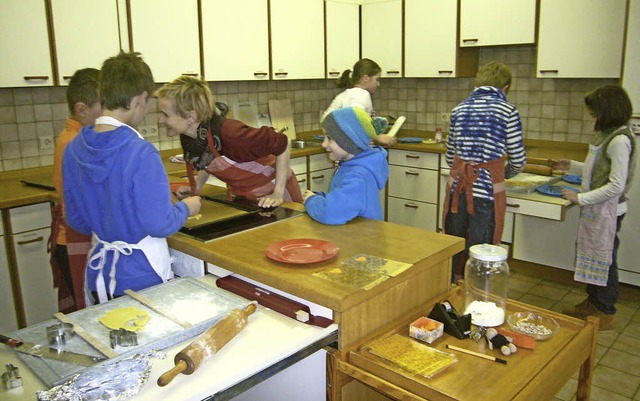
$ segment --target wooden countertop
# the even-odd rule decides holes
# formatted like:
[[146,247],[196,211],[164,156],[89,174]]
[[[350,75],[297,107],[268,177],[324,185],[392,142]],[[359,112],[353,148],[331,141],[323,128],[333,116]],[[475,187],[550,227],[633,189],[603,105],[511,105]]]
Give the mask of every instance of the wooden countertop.
[[[421,230],[397,224],[358,218],[345,225],[331,226],[318,223],[305,214],[256,229],[246,231],[205,243],[181,233],[175,234],[169,238],[169,245],[173,248],[234,272],[329,308],[335,311],[342,311],[373,297],[392,286],[397,284],[397,280],[390,279],[367,291],[315,277],[313,273],[337,267],[345,260],[357,254],[364,253],[415,265],[416,269],[409,269],[397,277],[401,280],[407,280],[425,267],[442,261],[463,249],[464,243],[460,238]],[[315,238],[333,242],[341,248],[338,256],[328,261],[307,265],[292,265],[274,261],[266,257],[264,252],[269,244],[292,238]]]

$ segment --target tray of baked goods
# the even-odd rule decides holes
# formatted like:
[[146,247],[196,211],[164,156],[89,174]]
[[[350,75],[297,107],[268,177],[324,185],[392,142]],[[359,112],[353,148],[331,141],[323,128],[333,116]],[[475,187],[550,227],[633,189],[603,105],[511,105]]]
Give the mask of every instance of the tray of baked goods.
[[543,185],[549,185],[560,181],[563,177],[559,176],[547,176],[522,172],[509,179],[505,180],[505,183],[507,192],[511,192],[529,194],[533,193],[537,188]]

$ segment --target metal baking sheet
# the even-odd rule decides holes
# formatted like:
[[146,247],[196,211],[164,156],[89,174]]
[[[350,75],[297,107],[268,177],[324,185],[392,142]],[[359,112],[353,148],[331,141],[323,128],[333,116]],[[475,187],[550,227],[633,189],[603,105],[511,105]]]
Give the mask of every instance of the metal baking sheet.
[[505,180],[505,183],[507,192],[530,194],[534,192],[539,187],[543,185],[549,185],[558,182],[563,178],[560,176],[545,176],[522,172],[509,179]]
[[200,218],[190,218],[185,222],[184,227],[188,229],[193,229],[201,226],[210,224],[230,218],[248,214],[249,212],[235,207],[211,200],[203,199],[201,200]]
[[[159,307],[192,324],[190,328],[184,328],[177,323],[145,306],[129,296],[124,296],[111,301],[68,314],[69,319],[78,324],[109,347],[109,329],[101,324],[97,319],[107,312],[119,308],[132,306],[149,312],[150,318],[144,329],[138,332],[138,346],[130,347],[117,346],[114,350],[119,356],[101,363],[126,358],[134,354],[148,351],[152,349],[164,349],[199,335],[233,309],[245,307],[248,302],[235,295],[202,282],[195,278],[184,277],[137,292]],[[17,354],[49,388],[64,382],[87,367],[59,361],[39,358],[21,353]],[[11,336],[22,340],[47,345],[46,327],[59,322],[53,319],[13,332]],[[102,356],[97,350],[76,334],[66,344],[63,349],[90,355]]]

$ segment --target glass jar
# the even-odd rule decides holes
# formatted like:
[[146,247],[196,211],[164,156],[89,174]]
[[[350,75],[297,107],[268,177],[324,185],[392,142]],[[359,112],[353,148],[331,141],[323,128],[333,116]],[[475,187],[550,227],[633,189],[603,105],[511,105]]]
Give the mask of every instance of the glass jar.
[[473,325],[486,327],[494,327],[503,324],[505,319],[509,269],[507,261],[507,250],[498,246],[487,244],[470,246],[469,257],[465,266],[464,285],[465,293],[464,314],[471,313]]

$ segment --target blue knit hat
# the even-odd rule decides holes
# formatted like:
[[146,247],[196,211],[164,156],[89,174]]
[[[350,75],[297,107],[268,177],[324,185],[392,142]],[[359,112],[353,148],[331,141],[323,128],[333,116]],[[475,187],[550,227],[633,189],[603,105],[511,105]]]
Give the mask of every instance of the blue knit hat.
[[371,118],[364,110],[354,107],[336,109],[324,119],[322,124],[328,135],[332,139],[345,151],[353,155],[357,155],[365,150],[369,149],[371,138],[376,136],[375,130],[372,124]]

